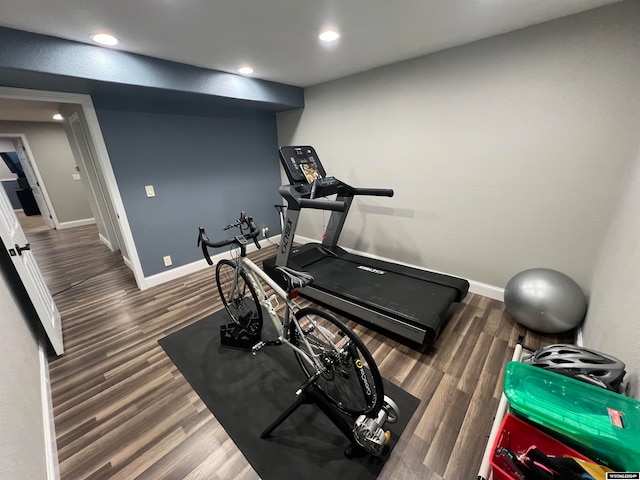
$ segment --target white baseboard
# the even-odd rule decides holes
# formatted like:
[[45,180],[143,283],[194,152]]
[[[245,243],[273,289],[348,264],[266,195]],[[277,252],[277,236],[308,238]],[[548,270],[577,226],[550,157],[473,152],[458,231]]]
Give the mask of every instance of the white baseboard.
[[111,244],[108,239],[101,234],[99,234],[99,238],[102,243],[111,251],[113,252],[114,250]]
[[[466,280],[470,283],[469,292],[504,302],[504,288],[502,288],[476,281],[468,279]],[[364,252],[353,249],[342,247],[349,252],[358,255],[371,258],[382,261],[403,265],[409,267],[441,274],[456,276],[447,273],[434,270],[431,270],[415,265]],[[294,241],[301,244],[310,243],[319,243],[317,240],[306,237],[296,235]]]
[[504,288],[497,287],[472,280],[468,280],[470,285],[469,292],[490,298],[496,300],[503,302],[504,300]]
[[60,480],[60,476],[54,418],[50,384],[48,361],[46,357],[45,348],[41,342],[39,345],[39,359],[41,376],[41,393],[43,413],[45,456],[47,480]]
[[25,210],[22,208],[18,208],[20,209],[14,209],[14,212],[22,212]]
[[[203,259],[159,273],[151,276],[145,277],[146,288],[150,288],[202,270],[210,267],[204,258]],[[231,259],[231,251],[225,250],[211,257],[214,264],[223,259]],[[280,234],[267,239],[259,240],[260,246],[266,246],[270,245],[269,240],[273,243],[279,242]],[[254,244],[250,243],[247,248],[247,252],[252,252],[257,250]]]
[[[147,288],[153,287],[180,277],[194,273],[204,269],[208,267],[207,262],[203,259],[192,263],[174,268],[145,278]],[[469,279],[469,292],[497,300],[503,301],[505,289]],[[384,257],[363,252],[352,249],[345,248],[348,252],[379,260],[398,264],[422,270],[430,271],[449,275],[445,272],[430,270],[404,262],[401,262]],[[295,235],[294,242],[302,244],[314,242],[318,243],[316,240],[301,236]],[[228,250],[211,257],[215,263],[224,258],[230,258],[230,254]],[[273,244],[280,241],[280,234],[269,238]],[[268,240],[264,239],[259,242],[263,246],[269,245]],[[257,250],[252,244],[248,248],[249,252]]]
[[57,228],[60,229],[65,229],[94,224],[96,223],[94,218],[86,218],[88,219],[84,219],[67,222],[63,222],[58,224]]
[[123,260],[126,266],[129,267],[133,272],[133,266],[131,262],[127,257],[123,256]]

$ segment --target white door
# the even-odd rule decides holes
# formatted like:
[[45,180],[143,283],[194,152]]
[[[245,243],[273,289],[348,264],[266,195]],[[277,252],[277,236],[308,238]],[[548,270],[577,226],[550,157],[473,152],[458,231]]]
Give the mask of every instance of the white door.
[[28,243],[4,189],[0,187],[0,237],[29,296],[42,324],[57,355],[61,355],[64,352],[60,314],[38,268],[32,253],[28,248]]
[[78,112],[74,112],[67,118],[72,135],[69,139],[77,149],[77,156],[76,160],[81,170],[83,183],[86,187],[88,196],[93,210],[95,209],[94,216],[97,221],[100,234],[106,237],[113,251],[122,250],[123,257],[127,258],[125,244],[119,226],[116,219],[115,212],[110,212],[108,199],[103,190],[89,143],[82,121]]
[[26,177],[44,221],[50,228],[55,228],[50,211],[39,184],[34,168],[23,144],[21,139],[17,138],[13,140],[15,148]]

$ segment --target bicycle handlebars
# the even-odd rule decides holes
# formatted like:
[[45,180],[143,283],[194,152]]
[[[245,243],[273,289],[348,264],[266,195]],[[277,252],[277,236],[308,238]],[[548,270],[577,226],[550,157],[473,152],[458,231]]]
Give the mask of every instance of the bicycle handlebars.
[[[262,248],[257,240],[259,231],[252,218],[245,213],[247,212],[241,212],[240,217],[234,224],[228,225],[223,229],[226,230],[235,227],[240,228],[241,233],[233,238],[215,242],[211,242],[207,236],[203,227],[199,227],[199,231],[197,245],[201,247],[205,259],[209,265],[214,265],[209,253],[207,247],[218,248],[234,244],[236,244],[245,250],[248,240],[253,240],[258,249]],[[243,226],[249,227],[250,234],[244,234],[242,231]]]

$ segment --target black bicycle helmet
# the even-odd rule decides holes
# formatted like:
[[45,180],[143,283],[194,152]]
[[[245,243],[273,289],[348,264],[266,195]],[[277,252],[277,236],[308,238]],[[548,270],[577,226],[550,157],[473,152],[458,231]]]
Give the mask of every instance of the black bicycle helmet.
[[618,359],[606,354],[582,347],[566,344],[554,344],[542,348],[522,358],[524,363],[543,368],[599,387],[618,392],[625,373],[625,364]]

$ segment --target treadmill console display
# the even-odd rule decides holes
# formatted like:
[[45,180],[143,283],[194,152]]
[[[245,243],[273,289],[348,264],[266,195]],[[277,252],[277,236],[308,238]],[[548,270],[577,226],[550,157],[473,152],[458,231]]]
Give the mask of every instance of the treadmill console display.
[[326,173],[313,147],[309,146],[287,146],[280,148],[280,159],[287,175],[288,179],[291,184],[310,184],[317,180],[325,179]]

